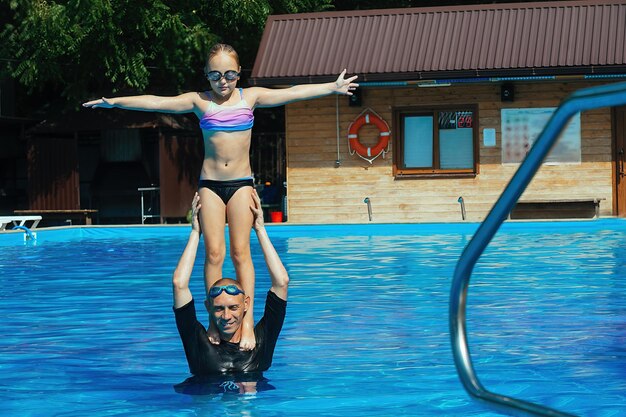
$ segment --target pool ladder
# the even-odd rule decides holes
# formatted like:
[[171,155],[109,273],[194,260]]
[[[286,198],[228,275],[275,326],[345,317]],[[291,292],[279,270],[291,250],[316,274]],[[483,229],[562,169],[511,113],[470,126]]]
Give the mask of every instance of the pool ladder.
[[465,248],[456,266],[450,295],[449,322],[453,355],[459,377],[465,389],[473,398],[498,411],[507,414],[529,416],[574,416],[569,414],[540,405],[489,391],[483,387],[474,370],[469,349],[466,328],[466,303],[470,277],[475,264],[534,176],[557,139],[558,135],[572,116],[579,112],[599,108],[626,105],[626,82],[582,89],[573,93],[560,104],[533,145],[527,156],[514,175],[487,216]]
[[32,232],[28,227],[20,225],[13,227],[12,231],[13,230],[23,230],[24,232],[24,241],[31,241],[35,242],[36,240],[36,233]]

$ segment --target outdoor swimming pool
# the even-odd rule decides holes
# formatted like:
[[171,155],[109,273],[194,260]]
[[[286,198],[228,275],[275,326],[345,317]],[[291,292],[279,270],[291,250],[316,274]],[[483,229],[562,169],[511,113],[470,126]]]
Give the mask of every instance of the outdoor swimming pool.
[[[22,235],[0,235],[0,252],[2,336],[0,340],[0,411],[2,415],[37,416],[132,415],[185,416],[496,416],[469,398],[458,380],[453,362],[448,331],[448,299],[453,270],[463,248],[478,226],[474,224],[426,224],[414,225],[268,226],[268,231],[291,276],[287,317],[264,388],[271,388],[252,395],[202,393],[202,388],[182,390],[173,388],[190,376],[172,315],[171,274],[188,236],[188,227],[81,228],[52,231],[39,230],[37,244],[22,244]],[[470,285],[467,320],[470,346],[478,376],[488,389],[580,415],[597,416],[626,415],[626,220],[602,220],[585,222],[505,223],[476,266]],[[253,239],[253,257],[257,273],[256,296],[261,300],[270,285],[259,247]],[[203,256],[198,257],[192,281],[192,293],[201,297]],[[224,276],[234,276],[232,265],[227,259]],[[262,306],[259,302],[255,314],[262,315]]]

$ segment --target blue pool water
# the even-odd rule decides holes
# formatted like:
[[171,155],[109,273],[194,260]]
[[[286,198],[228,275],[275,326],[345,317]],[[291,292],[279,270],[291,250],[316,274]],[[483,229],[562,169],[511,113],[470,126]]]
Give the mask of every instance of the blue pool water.
[[[202,393],[202,389],[179,392],[174,387],[190,377],[173,318],[170,277],[188,236],[188,227],[80,228],[53,231],[39,230],[37,244],[22,244],[22,235],[0,235],[0,318],[0,414],[22,416],[128,416],[496,416],[469,398],[457,378],[448,336],[448,301],[451,278],[458,257],[475,230],[474,224],[280,226],[267,229],[291,276],[287,319],[277,347],[272,368],[264,374],[270,389],[251,395]],[[471,280],[467,312],[470,347],[478,375],[488,389],[584,416],[626,416],[626,221],[601,220],[592,222],[536,223],[506,223],[478,263]],[[262,299],[270,284],[257,243],[253,241],[253,258],[257,272],[257,299]],[[191,291],[201,297],[203,256],[198,256]],[[232,264],[227,259],[224,276],[233,276]],[[256,315],[263,313],[259,302]]]

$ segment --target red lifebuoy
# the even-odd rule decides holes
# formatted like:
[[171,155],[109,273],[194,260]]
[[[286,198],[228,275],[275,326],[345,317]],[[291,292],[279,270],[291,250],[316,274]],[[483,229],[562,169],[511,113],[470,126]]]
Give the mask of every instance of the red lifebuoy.
[[[386,122],[375,113],[371,111],[365,111],[350,124],[348,132],[348,136],[350,147],[360,156],[370,162],[382,153],[386,151],[389,142],[390,134],[390,129]],[[373,124],[379,129],[379,139],[376,145],[372,147],[366,147],[359,141],[358,133],[361,127],[366,124]]]

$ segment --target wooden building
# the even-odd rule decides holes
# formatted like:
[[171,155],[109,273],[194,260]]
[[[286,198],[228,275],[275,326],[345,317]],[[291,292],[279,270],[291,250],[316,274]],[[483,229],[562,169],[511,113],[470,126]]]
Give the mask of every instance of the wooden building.
[[[195,116],[126,111],[117,109],[83,109],[62,119],[33,122],[4,142],[24,144],[23,159],[16,164],[25,167],[24,173],[7,175],[11,182],[17,177],[25,190],[20,200],[0,197],[0,214],[43,214],[42,226],[91,223],[107,224],[176,223],[185,221],[193,195],[196,190],[204,152],[201,132]],[[279,210],[281,188],[284,181],[283,133],[273,131],[262,125],[253,129],[252,165],[261,195],[268,200],[264,206],[269,218],[269,210]],[[269,183],[277,188],[275,201],[269,201]],[[15,150],[13,158],[21,153]]]
[[[74,224],[95,223],[107,224],[141,223],[144,215],[144,221],[152,223],[179,221],[185,218],[195,189],[202,162],[203,147],[197,124],[185,116],[115,110],[85,109],[78,114],[62,120],[44,121],[28,130],[24,136],[26,142],[27,188],[28,200],[26,210],[15,210],[19,213],[43,213],[43,225],[64,224],[70,219]],[[143,210],[140,189],[145,189]]]
[[[359,77],[360,88],[356,97],[331,96],[286,106],[287,210],[290,223],[419,222],[462,221],[462,201],[468,222],[484,219],[550,115],[562,100],[577,89],[626,80],[626,2],[600,0],[478,5],[269,16],[251,78],[252,84],[277,87],[306,82],[330,82],[345,68]],[[519,218],[626,216],[626,185],[624,178],[624,144],[626,133],[626,107],[588,111],[573,119],[520,200],[514,214]],[[358,142],[348,140],[350,125],[369,108],[389,125],[388,145],[380,132],[386,130],[369,123],[351,133],[358,133]],[[376,145],[387,145],[379,155]]]

